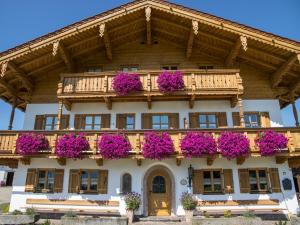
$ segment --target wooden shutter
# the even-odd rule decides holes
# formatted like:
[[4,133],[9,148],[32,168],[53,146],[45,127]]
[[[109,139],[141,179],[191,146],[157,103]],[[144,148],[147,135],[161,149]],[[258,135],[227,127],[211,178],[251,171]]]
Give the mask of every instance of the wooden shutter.
[[35,192],[36,182],[37,174],[37,170],[35,169],[28,169],[27,171],[27,175],[25,187],[25,192]]
[[36,115],[35,120],[34,130],[44,130],[45,128],[45,115]]
[[179,114],[177,113],[170,113],[169,115],[168,113],[169,128],[170,129],[179,129]]
[[269,127],[271,126],[270,121],[270,119],[269,112],[260,112],[260,121],[261,127]]
[[199,113],[189,113],[189,120],[190,128],[199,128]]
[[142,113],[142,129],[152,129],[152,114],[146,113]]
[[227,127],[227,117],[226,112],[219,112],[215,115],[217,115],[218,125],[219,128],[222,128]]
[[224,187],[224,192],[227,193],[234,193],[234,187],[233,180],[232,169],[224,169],[223,171]]
[[110,114],[102,114],[101,117],[101,129],[109,129],[110,127]]
[[194,170],[192,183],[193,189],[193,194],[203,194],[203,171],[201,170]]
[[69,125],[70,115],[62,115],[61,120],[61,129],[68,129],[69,127]]
[[54,193],[61,193],[63,190],[64,174],[64,169],[57,169],[55,170],[54,181]]
[[77,193],[79,192],[79,188],[80,176],[79,170],[70,170],[69,181],[69,193]]
[[240,127],[240,119],[239,112],[232,112],[233,127]]
[[99,170],[98,188],[98,193],[101,194],[107,194],[108,186],[108,170]]
[[249,173],[248,169],[240,169],[238,170],[239,176],[240,192],[241,193],[250,193],[249,175]]
[[74,126],[75,129],[84,129],[85,125],[85,115],[79,114],[81,115],[76,114],[78,115],[75,115]]
[[117,114],[116,123],[116,127],[119,129],[126,129],[126,114]]
[[270,184],[272,192],[275,193],[279,193],[281,192],[281,188],[279,175],[278,170],[277,168],[270,168],[268,172],[269,172],[269,176],[270,180],[269,178],[271,184]]

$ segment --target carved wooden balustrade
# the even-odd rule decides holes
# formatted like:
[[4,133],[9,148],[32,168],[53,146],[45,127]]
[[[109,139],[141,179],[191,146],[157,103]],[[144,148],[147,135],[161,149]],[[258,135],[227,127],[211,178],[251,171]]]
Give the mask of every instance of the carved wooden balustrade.
[[143,87],[143,91],[127,96],[117,96],[112,87],[112,81],[117,72],[82,73],[68,74],[61,74],[61,80],[58,86],[57,94],[59,99],[63,99],[65,103],[69,103],[86,100],[87,101],[105,101],[103,102],[131,100],[134,101],[140,99],[150,102],[153,100],[167,100],[171,98],[181,100],[189,100],[191,108],[195,99],[208,98],[221,98],[230,99],[236,103],[237,96],[242,94],[243,92],[242,80],[239,74],[239,70],[227,69],[215,70],[182,70],[185,88],[172,94],[166,95],[160,92],[156,81],[161,70],[138,71],[135,73],[139,74]]
[[[288,149],[283,151],[276,156],[277,163],[282,163],[290,157],[300,156],[300,128],[271,128],[274,130],[285,135],[288,139]],[[0,131],[0,159],[20,159],[24,158],[16,153],[16,141],[19,135],[29,131]],[[229,128],[225,129],[197,130],[203,132],[210,132],[217,138],[221,132],[226,131],[242,132],[250,139],[251,156],[256,157],[260,157],[259,151],[255,145],[255,140],[258,132],[267,130],[263,128],[254,129],[254,128],[249,129],[245,128]],[[131,144],[132,148],[130,157],[140,160],[142,160],[141,149],[144,138],[145,130],[135,130],[131,131],[124,131]],[[39,153],[39,154],[31,157],[43,157],[56,158],[55,153],[55,144],[57,139],[65,133],[74,132],[81,132],[79,131],[33,131],[31,132],[44,134],[49,141],[50,145],[50,149]],[[97,147],[97,140],[99,136],[104,133],[116,133],[120,131],[116,130],[106,130],[104,131],[84,131],[90,145],[90,150],[84,153],[84,157],[97,159],[101,159],[101,155],[98,154]],[[181,161],[183,157],[180,152],[180,141],[189,130],[181,129],[176,130],[166,130],[170,135],[173,140],[176,151],[175,157],[177,161]],[[208,157],[208,163],[212,163],[213,159]],[[243,163],[244,158],[243,160],[236,163]],[[220,158],[220,155],[215,156]]]

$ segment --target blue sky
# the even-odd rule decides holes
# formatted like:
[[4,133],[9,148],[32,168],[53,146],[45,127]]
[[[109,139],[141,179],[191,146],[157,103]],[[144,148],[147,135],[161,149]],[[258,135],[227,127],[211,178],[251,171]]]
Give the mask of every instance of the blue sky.
[[[0,25],[1,29],[0,42],[0,51],[13,47],[57,29],[107,10],[129,1],[123,0],[51,0],[28,0],[24,1],[18,0],[2,0],[0,10]],[[242,0],[172,0],[172,2],[180,4],[235,21],[269,32],[300,41],[300,31],[299,27],[300,15],[300,0]],[[0,100],[0,129],[7,129],[10,111],[10,106]],[[286,126],[290,126],[294,125],[293,115],[290,106],[282,110],[283,119]],[[14,129],[22,129],[24,114],[17,110],[14,125]],[[298,101],[297,106],[300,110],[300,102]]]

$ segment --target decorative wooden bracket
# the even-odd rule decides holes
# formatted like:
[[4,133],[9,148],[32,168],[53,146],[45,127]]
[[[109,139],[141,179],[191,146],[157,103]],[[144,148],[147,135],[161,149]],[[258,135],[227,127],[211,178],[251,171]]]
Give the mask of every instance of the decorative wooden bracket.
[[212,166],[215,159],[215,157],[207,157],[207,164],[208,166]]
[[176,159],[176,165],[179,166],[180,166],[183,159],[183,156],[177,156]]
[[148,109],[151,109],[152,107],[152,100],[150,95],[147,96],[147,101]]
[[65,166],[66,164],[66,158],[57,158],[57,163],[62,166]]
[[103,166],[103,161],[104,161],[102,157],[101,158],[97,158],[96,160],[96,164],[99,166]]
[[103,24],[100,24],[99,29],[99,35],[102,39],[103,37],[105,47],[106,49],[106,54],[108,59],[111,60],[112,60],[112,53],[110,40],[108,32],[106,28],[106,27],[105,23],[101,23]]
[[282,164],[288,160],[288,156],[276,156],[276,164]]
[[20,157],[20,162],[24,165],[30,165],[31,161],[31,158],[25,157],[21,158]]
[[246,158],[244,157],[237,157],[236,160],[237,165],[241,165],[245,162]]
[[147,45],[151,45],[151,9],[150,7],[146,7],[145,10],[146,21],[147,31]]
[[4,77],[7,69],[8,63],[8,61],[6,61],[2,63],[1,66],[1,77]]
[[192,24],[190,32],[187,46],[186,55],[187,58],[191,58],[190,57],[192,53],[193,44],[194,40],[194,36],[198,34],[199,24],[198,26],[198,21],[192,20]]
[[235,96],[230,99],[231,108],[235,108],[237,106],[238,100],[238,96]]
[[69,111],[71,111],[72,107],[72,103],[66,99],[63,100],[63,101],[65,108]]
[[112,108],[112,103],[109,97],[104,97],[104,100],[108,109],[111,110]]
[[189,108],[192,109],[193,109],[194,105],[194,102],[196,97],[193,93],[193,95],[191,95],[191,97],[189,101]]
[[141,166],[142,164],[142,162],[143,158],[136,158],[137,162],[137,166]]
[[242,47],[244,51],[247,51],[247,38],[244,36],[240,36],[236,41],[228,56],[227,56],[225,64],[226,64],[226,67],[229,67],[233,65],[240,51],[241,47]]

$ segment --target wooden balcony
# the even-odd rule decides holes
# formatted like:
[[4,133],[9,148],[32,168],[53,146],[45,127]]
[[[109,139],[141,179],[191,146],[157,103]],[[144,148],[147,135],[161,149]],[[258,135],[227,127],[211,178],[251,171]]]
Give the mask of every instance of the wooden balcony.
[[111,108],[112,102],[125,101],[144,101],[148,102],[148,107],[151,108],[151,101],[176,100],[184,100],[189,101],[191,109],[196,99],[231,99],[233,107],[237,101],[237,96],[243,94],[242,80],[239,74],[239,70],[225,69],[221,70],[182,70],[185,87],[184,89],[171,94],[164,94],[160,92],[156,81],[161,70],[138,71],[135,73],[139,74],[143,86],[143,90],[137,93],[127,96],[118,96],[114,91],[112,87],[112,82],[113,78],[117,72],[82,73],[68,74],[61,74],[61,81],[58,85],[58,90],[57,94],[59,99],[63,101],[67,108],[71,108],[72,102],[93,101],[106,102],[108,107]]
[[[37,155],[30,157],[22,157],[16,153],[16,141],[19,135],[28,131],[0,131],[0,164],[7,164],[11,162],[11,160],[20,160],[26,164],[30,163],[30,158],[50,158],[57,159],[59,163],[65,164],[65,160],[58,159],[55,155],[55,144],[57,139],[65,133],[74,132],[81,132],[79,131],[30,131],[36,133],[43,133],[49,141],[50,145],[50,149],[41,152]],[[276,155],[276,163],[282,163],[290,158],[297,159],[300,155],[300,128],[271,128],[274,130],[285,135],[289,139],[288,148],[284,150]],[[258,132],[267,130],[263,128],[256,129],[236,128],[229,128],[227,129],[197,130],[203,132],[211,132],[217,138],[221,132],[226,131],[243,132],[249,139],[250,141],[251,157],[260,157],[259,151],[255,145],[255,139]],[[98,154],[97,146],[96,144],[98,137],[105,133],[117,133],[117,130],[109,130],[105,131],[84,131],[90,145],[90,149],[83,154],[83,157],[95,159],[100,166],[103,161],[101,155]],[[132,131],[124,131],[130,142],[132,147],[130,157],[137,160],[138,164],[142,162],[143,158],[141,154],[141,149],[144,137],[145,130],[134,130]],[[176,159],[177,164],[180,165],[181,160],[183,159],[180,148],[180,141],[185,134],[190,130],[180,129],[178,130],[166,130],[170,135],[173,140],[176,152],[172,157]],[[207,163],[211,165],[213,162],[214,158],[207,158]],[[241,164],[247,159],[238,159],[236,163]],[[219,154],[215,157],[221,157]]]

